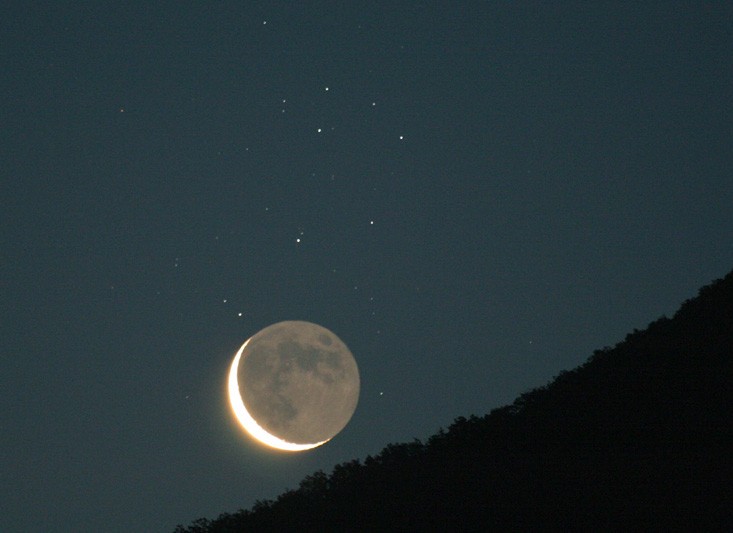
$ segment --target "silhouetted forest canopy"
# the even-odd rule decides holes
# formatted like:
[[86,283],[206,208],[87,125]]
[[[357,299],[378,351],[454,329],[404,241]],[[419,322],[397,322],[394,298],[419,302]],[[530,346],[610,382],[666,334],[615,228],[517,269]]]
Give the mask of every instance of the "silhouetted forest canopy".
[[427,440],[387,445],[378,455],[337,465],[329,475],[320,470],[304,478],[297,489],[287,491],[272,501],[259,501],[251,508],[176,527],[175,533],[224,533],[248,531],[443,531],[614,530],[721,531],[731,526],[733,504],[729,455],[733,453],[731,423],[731,392],[733,344],[733,272],[701,289],[697,297],[685,302],[671,319],[662,317],[643,330],[630,333],[622,343],[595,351],[585,364],[557,376],[551,383],[521,395],[512,403],[481,417],[460,418]]

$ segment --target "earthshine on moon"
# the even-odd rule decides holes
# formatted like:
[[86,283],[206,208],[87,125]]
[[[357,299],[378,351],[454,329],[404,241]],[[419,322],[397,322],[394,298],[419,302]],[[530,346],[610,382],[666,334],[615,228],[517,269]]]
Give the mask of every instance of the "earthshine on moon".
[[239,422],[252,437],[269,447],[289,451],[301,451],[317,447],[330,440],[344,428],[355,411],[359,396],[360,380],[357,365],[349,349],[334,333],[318,325],[302,321],[285,321],[270,326],[260,331],[245,342],[235,356],[229,372],[228,389],[231,406]]

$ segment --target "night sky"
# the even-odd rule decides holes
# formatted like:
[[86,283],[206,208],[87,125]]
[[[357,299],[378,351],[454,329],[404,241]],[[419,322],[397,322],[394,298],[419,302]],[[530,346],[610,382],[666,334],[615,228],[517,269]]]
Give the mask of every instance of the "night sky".
[[[662,316],[733,267],[733,4],[729,2],[367,2],[15,2],[4,5],[0,23],[0,529],[4,532],[163,531],[276,496],[314,471],[379,452],[386,444],[427,438],[459,416],[481,415],[508,402]],[[348,345],[360,366],[362,395],[351,423],[326,446],[298,454],[273,453],[252,442],[235,422],[226,395],[227,370],[239,346],[258,330],[281,320],[307,320],[331,329]]]

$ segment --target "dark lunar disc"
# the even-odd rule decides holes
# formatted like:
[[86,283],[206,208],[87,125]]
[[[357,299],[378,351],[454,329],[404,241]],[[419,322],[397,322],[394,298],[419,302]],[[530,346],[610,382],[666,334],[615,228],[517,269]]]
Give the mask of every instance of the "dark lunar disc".
[[298,444],[314,443],[330,439],[343,429],[354,413],[358,400],[360,385],[359,373],[354,357],[344,343],[332,332],[318,325],[302,321],[285,321],[267,327],[250,338],[242,353],[237,376],[241,396],[246,409],[255,421],[269,433],[285,441]]

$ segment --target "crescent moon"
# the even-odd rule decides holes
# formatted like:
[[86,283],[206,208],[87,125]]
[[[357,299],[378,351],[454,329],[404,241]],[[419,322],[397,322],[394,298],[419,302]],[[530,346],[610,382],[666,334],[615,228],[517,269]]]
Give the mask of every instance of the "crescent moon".
[[235,415],[245,430],[255,439],[265,445],[275,449],[286,451],[302,451],[314,448],[326,443],[329,439],[315,443],[299,444],[289,442],[279,438],[269,433],[257,423],[247,410],[245,406],[240,392],[238,380],[238,367],[243,351],[251,339],[250,337],[242,346],[237,353],[234,359],[230,369],[228,381],[228,389],[231,406]]

